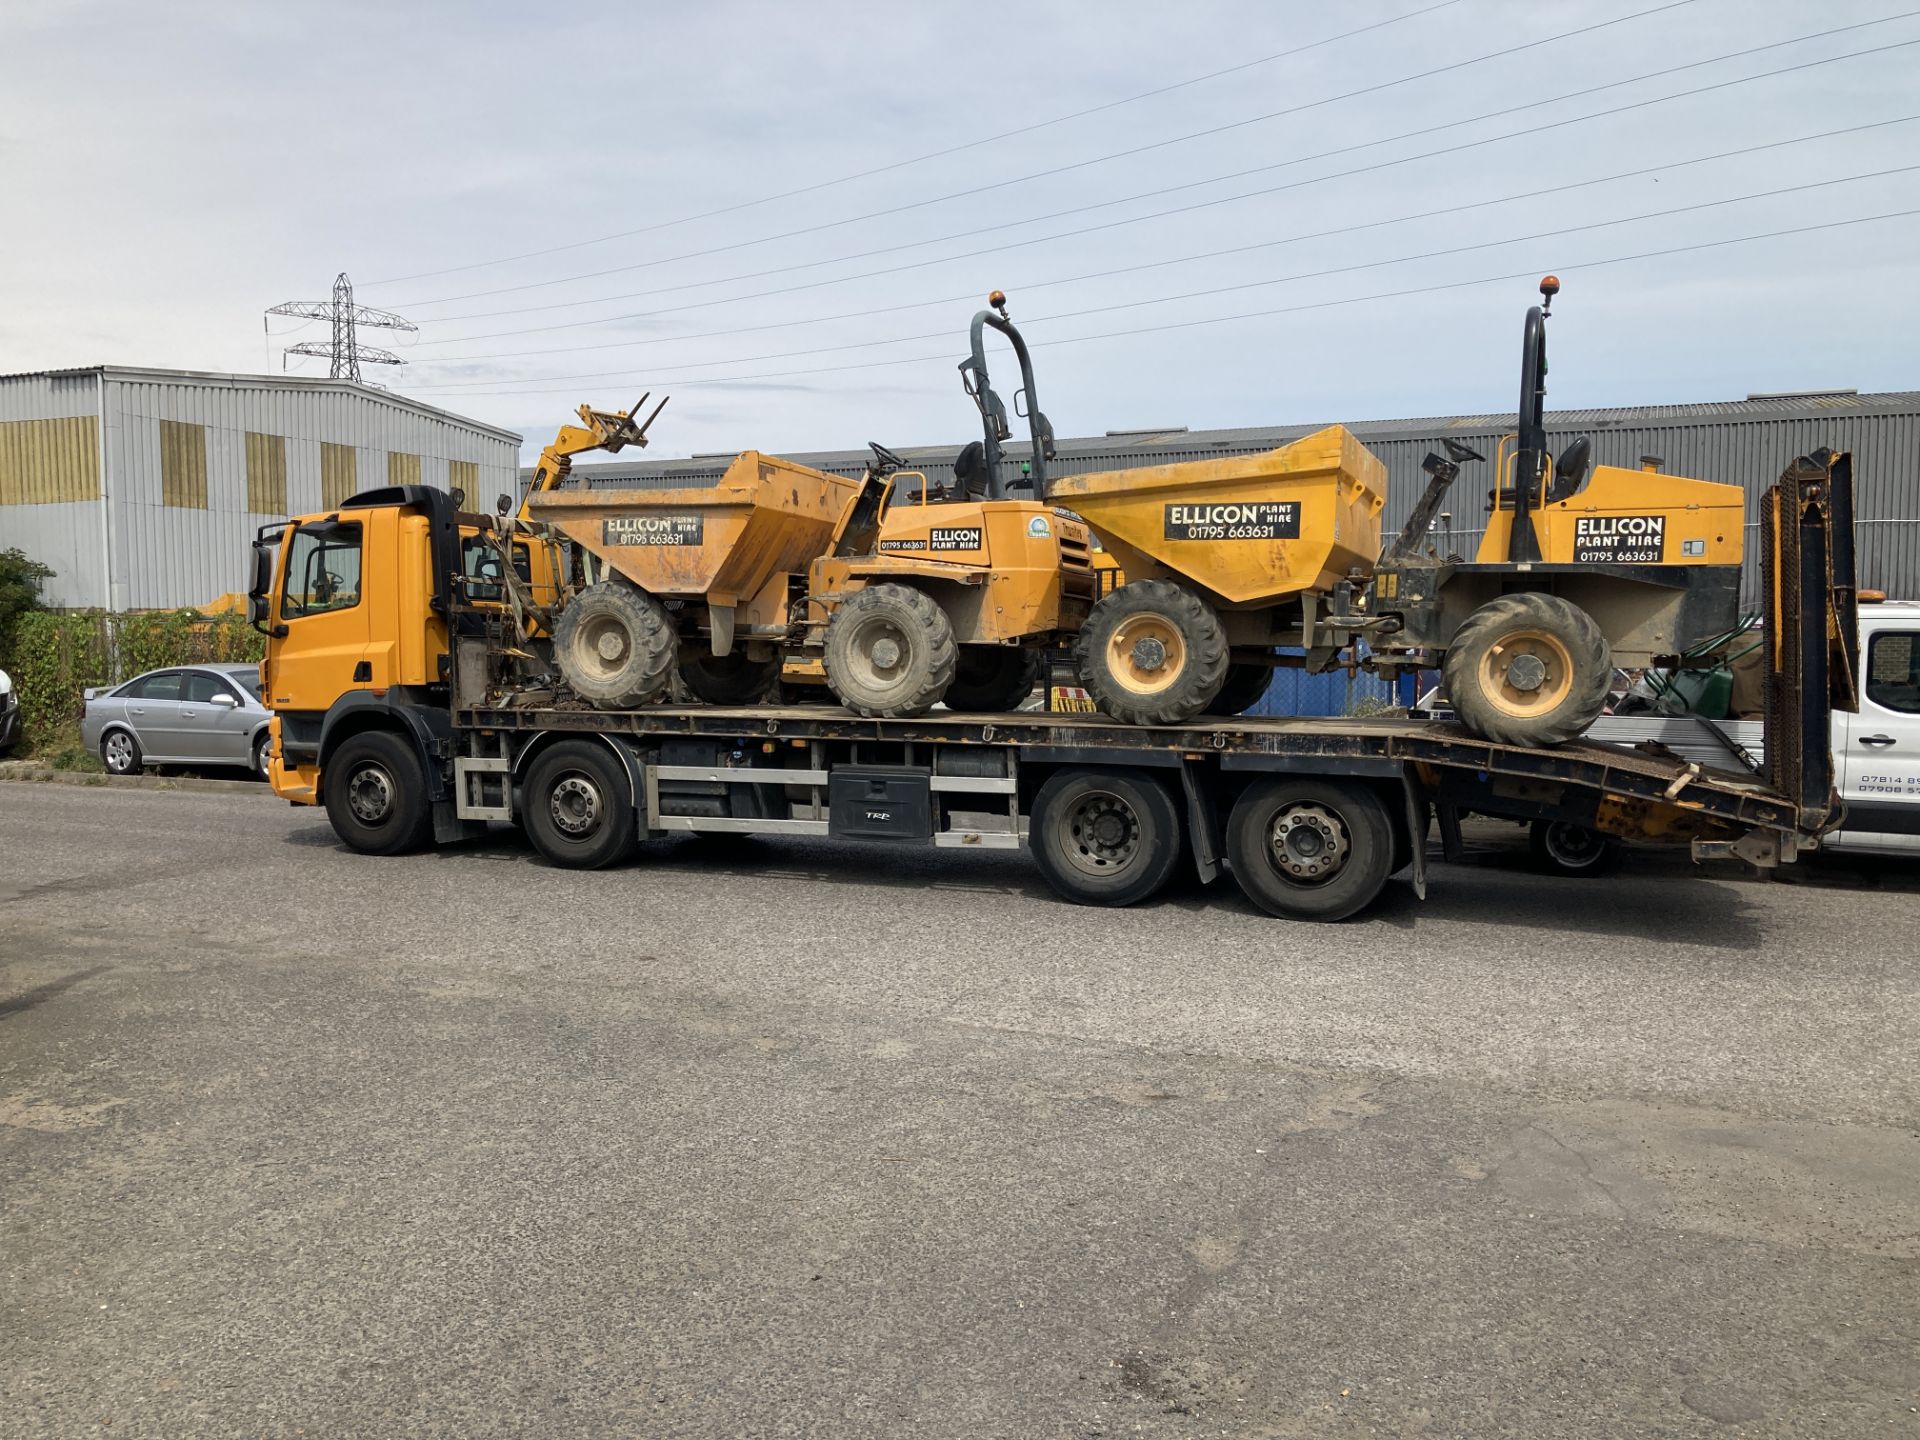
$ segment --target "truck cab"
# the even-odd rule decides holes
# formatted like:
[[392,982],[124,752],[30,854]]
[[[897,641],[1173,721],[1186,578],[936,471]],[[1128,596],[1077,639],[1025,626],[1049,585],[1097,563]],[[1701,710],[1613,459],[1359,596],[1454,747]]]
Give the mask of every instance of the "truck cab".
[[[277,794],[296,804],[320,804],[325,762],[352,736],[376,728],[414,735],[424,761],[436,752],[435,716],[445,716],[453,577],[464,576],[465,599],[480,606],[505,602],[500,546],[488,535],[493,518],[459,511],[452,495],[428,486],[401,486],[362,492],[333,509],[262,528],[255,540],[248,617],[268,638],[261,671],[263,701],[274,711],[269,777]],[[536,595],[551,599],[555,589],[544,548],[516,539],[511,548],[515,570]]]

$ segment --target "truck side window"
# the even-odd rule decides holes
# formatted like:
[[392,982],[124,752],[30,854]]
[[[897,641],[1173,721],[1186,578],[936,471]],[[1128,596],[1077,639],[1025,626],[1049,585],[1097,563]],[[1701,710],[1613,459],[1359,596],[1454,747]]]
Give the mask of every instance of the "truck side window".
[[362,526],[357,522],[321,522],[298,527],[290,544],[281,612],[283,620],[354,607],[360,600]]
[[499,601],[504,599],[500,559],[497,550],[485,539],[477,535],[470,535],[463,539],[463,569],[467,578],[466,593],[469,599],[483,601]]
[[1887,631],[1874,635],[1870,643],[1866,667],[1866,696],[1870,701],[1887,709],[1910,714],[1920,713],[1920,633]]

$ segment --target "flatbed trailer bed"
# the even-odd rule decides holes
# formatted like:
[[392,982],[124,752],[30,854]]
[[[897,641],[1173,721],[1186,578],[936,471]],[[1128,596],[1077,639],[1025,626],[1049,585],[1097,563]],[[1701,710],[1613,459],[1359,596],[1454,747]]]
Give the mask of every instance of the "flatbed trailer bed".
[[[687,832],[817,835],[878,843],[1030,849],[1065,898],[1088,903],[1132,903],[1157,889],[1184,855],[1204,881],[1229,868],[1254,900],[1277,914],[1336,919],[1368,905],[1390,875],[1406,870],[1424,896],[1426,840],[1435,821],[1450,853],[1462,813],[1568,821],[1637,843],[1692,843],[1699,854],[1740,856],[1760,865],[1792,861],[1805,840],[1798,805],[1759,780],[1662,754],[1594,742],[1536,750],[1484,741],[1447,722],[1409,718],[1202,718],[1174,727],[1139,727],[1084,713],[932,713],[915,719],[867,719],[827,706],[679,707],[612,712],[581,707],[497,705],[452,711],[451,788],[441,826],[515,819],[556,862],[601,865],[629,854],[630,844],[568,838],[566,804],[584,799],[637,838]],[[613,763],[592,774],[595,752]]]

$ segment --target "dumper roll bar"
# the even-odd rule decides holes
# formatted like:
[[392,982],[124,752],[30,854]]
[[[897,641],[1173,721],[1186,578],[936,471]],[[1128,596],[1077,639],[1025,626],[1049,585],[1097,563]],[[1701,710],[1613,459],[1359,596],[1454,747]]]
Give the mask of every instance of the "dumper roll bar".
[[996,289],[989,297],[988,307],[974,314],[970,328],[970,357],[959,364],[963,385],[982,414],[984,434],[984,457],[989,499],[1007,499],[1011,488],[1002,476],[1001,463],[1004,457],[1002,443],[1011,433],[1005,405],[990,383],[984,345],[984,327],[990,325],[1005,335],[1013,346],[1020,367],[1022,388],[1015,396],[1016,411],[1024,395],[1032,443],[1032,487],[1038,499],[1048,499],[1046,463],[1055,453],[1053,429],[1037,403],[1037,390],[1028,347],[1006,313],[1006,296]]
[[1543,559],[1531,515],[1541,499],[1540,490],[1547,450],[1544,416],[1547,371],[1546,326],[1553,297],[1560,287],[1556,277],[1543,277],[1540,288],[1544,303],[1528,309],[1523,328],[1523,355],[1512,493],[1513,519],[1509,530],[1509,562],[1537,562]]

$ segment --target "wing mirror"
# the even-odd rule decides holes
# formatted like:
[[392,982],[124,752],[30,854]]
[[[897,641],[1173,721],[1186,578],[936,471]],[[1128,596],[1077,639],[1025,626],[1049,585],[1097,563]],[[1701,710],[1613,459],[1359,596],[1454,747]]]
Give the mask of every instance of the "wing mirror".
[[224,692],[214,694],[211,698],[210,703],[216,706],[229,709],[237,707],[239,702],[232,694]]

